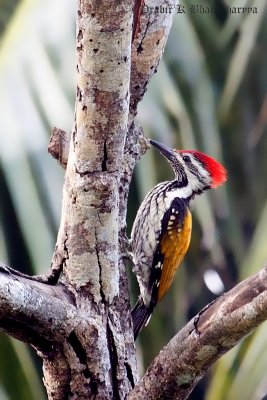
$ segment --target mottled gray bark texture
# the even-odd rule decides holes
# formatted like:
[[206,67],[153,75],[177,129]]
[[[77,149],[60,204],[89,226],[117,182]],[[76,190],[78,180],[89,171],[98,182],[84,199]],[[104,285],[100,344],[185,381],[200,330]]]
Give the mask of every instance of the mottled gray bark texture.
[[[123,260],[128,190],[135,164],[148,146],[141,129],[134,122],[137,106],[144,94],[147,84],[154,73],[162,56],[174,13],[140,13],[143,0],[77,0],[77,85],[74,126],[71,135],[54,127],[49,148],[50,152],[66,170],[63,192],[62,216],[50,274],[45,276],[28,277],[0,264],[0,329],[34,346],[43,360],[44,381],[49,400],[76,399],[124,399],[129,395],[133,399],[185,398],[210,365],[224,352],[233,346],[266,318],[266,270],[244,282],[204,310],[179,333],[162,351],[152,364],[142,381],[133,389],[138,380],[130,310],[127,277]],[[146,6],[176,6],[176,0],[146,1]]]
[[129,400],[151,399],[175,399],[180,400],[187,399],[194,387],[208,369],[216,360],[233,347],[242,339],[249,334],[259,325],[267,319],[267,266],[256,274],[240,283],[227,293],[222,295],[208,305],[179,332],[161,351],[151,364],[141,381],[130,394]]
[[[74,126],[71,135],[54,127],[48,150],[66,170],[63,192],[62,215],[51,271],[48,276],[26,277],[3,266],[5,294],[17,292],[21,295],[11,302],[11,296],[5,298],[12,308],[6,308],[7,315],[0,322],[1,329],[10,334],[35,346],[43,361],[44,381],[49,399],[112,399],[124,399],[138,379],[131,321],[127,278],[119,244],[124,243],[128,189],[135,164],[148,146],[141,129],[133,123],[137,105],[141,99],[147,84],[162,56],[172,20],[173,14],[142,13],[140,8],[144,1],[124,0],[77,0],[77,85]],[[176,4],[175,0],[167,1],[150,2],[153,7],[165,4]],[[12,309],[12,318],[7,318]]]
[[[221,356],[233,347],[243,338],[249,334],[260,324],[267,319],[267,266],[255,275],[242,282],[227,293],[219,297],[213,302],[207,306],[178,333],[161,351],[148,369],[143,378],[128,395],[129,400],[156,399],[186,399],[194,387],[211,365]],[[19,339],[32,344],[43,358],[45,376],[49,397],[54,398],[101,398],[98,394],[91,396],[87,394],[77,396],[69,393],[72,376],[71,370],[77,368],[76,384],[82,387],[84,383],[80,381],[80,372],[90,382],[91,377],[86,354],[83,348],[84,338],[75,335],[86,326],[90,333],[85,347],[95,348],[98,343],[98,337],[94,335],[95,321],[79,310],[63,284],[58,283],[55,287],[46,285],[18,275],[1,263],[0,268],[0,301],[1,305],[0,322],[1,329]],[[91,381],[91,386],[97,390],[97,381]],[[97,361],[89,360],[92,364]]]
[[[75,121],[70,141],[70,147],[64,186],[62,216],[52,268],[62,270],[60,281],[72,293],[78,313],[83,316],[83,321],[77,325],[71,334],[71,349],[64,350],[65,342],[55,358],[64,358],[67,362],[65,377],[69,384],[69,397],[74,398],[124,398],[137,379],[133,342],[131,336],[131,321],[129,311],[129,301],[121,301],[126,298],[127,283],[125,273],[122,278],[119,267],[119,189],[121,170],[121,161],[123,157],[128,122],[131,49],[131,38],[133,15],[133,1],[78,1],[77,20],[77,91],[75,110]],[[55,386],[54,361],[44,364],[45,381],[48,391]]]
[[[147,145],[140,128],[136,126],[133,120],[138,102],[141,100],[147,84],[162,56],[172,20],[173,14],[144,14],[140,19],[140,10],[135,11],[134,2],[86,1],[79,3],[77,21],[77,62],[78,80],[74,128],[70,140],[70,147],[64,189],[62,219],[52,269],[63,271],[60,280],[74,295],[77,308],[87,311],[87,316],[95,320],[88,331],[86,323],[78,327],[75,334],[85,352],[84,356],[90,375],[86,377],[80,374],[79,388],[88,387],[86,394],[96,395],[100,398],[124,398],[137,381],[136,361],[132,333],[127,278],[123,261],[119,256],[119,237],[123,238],[126,226],[126,211],[129,186],[136,161],[146,151]],[[66,165],[64,145],[69,146],[65,135],[56,130],[52,137],[61,137],[59,151],[54,153],[61,164]],[[133,21],[139,29],[131,47]],[[75,364],[69,375],[75,377],[77,369]],[[91,335],[98,346],[92,347]],[[51,380],[54,374],[49,374]]]

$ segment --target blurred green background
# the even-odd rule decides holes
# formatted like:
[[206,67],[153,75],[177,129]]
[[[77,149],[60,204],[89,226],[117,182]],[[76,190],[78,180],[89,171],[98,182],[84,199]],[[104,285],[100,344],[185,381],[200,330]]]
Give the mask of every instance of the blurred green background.
[[[139,108],[138,121],[144,128],[146,135],[176,148],[196,148],[209,154],[222,161],[228,170],[228,182],[224,187],[206,194],[195,200],[192,243],[183,266],[179,271],[168,295],[157,308],[149,325],[140,336],[138,343],[139,362],[141,371],[185,322],[222,291],[226,291],[243,278],[259,270],[267,259],[267,141],[266,137],[267,105],[267,2],[263,0],[243,0],[223,1],[188,0],[181,2],[187,12],[175,16],[164,58]],[[60,217],[63,171],[46,151],[52,126],[70,131],[72,127],[75,86],[75,0],[0,0],[0,260],[27,273],[43,273],[49,268]],[[194,391],[190,398],[200,400],[261,400],[267,393],[267,324],[263,324],[256,332],[221,359]],[[22,344],[2,334],[0,338],[0,400],[44,400],[40,361],[32,350]],[[172,175],[168,165],[154,149],[143,157],[136,169],[129,197],[129,231],[139,203],[151,187],[161,180],[170,179]],[[255,7],[256,13],[249,13],[244,10],[234,14],[234,7]],[[132,291],[136,293],[136,284],[133,280]]]

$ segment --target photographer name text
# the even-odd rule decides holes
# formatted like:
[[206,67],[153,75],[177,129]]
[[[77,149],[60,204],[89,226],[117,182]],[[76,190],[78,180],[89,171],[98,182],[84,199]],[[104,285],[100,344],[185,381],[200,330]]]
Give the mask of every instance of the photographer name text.
[[[172,5],[149,6],[145,5],[143,7],[143,13],[156,14],[161,14],[165,13],[172,14],[170,13],[181,14],[185,14],[189,12],[191,14],[215,14],[215,6],[209,6],[197,5],[193,4],[186,7],[183,5],[172,6]],[[258,12],[257,7],[236,7],[226,6],[226,10],[228,14],[257,14]]]

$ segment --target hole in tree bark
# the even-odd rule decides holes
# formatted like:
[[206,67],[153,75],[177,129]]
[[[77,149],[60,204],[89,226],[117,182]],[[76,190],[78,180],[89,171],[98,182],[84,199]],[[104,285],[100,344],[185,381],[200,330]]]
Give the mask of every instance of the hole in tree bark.
[[104,155],[102,163],[102,170],[103,172],[107,171],[107,165],[106,163],[108,159],[107,154],[106,139],[104,142]]
[[86,365],[87,357],[86,353],[81,344],[75,332],[71,332],[71,333],[68,338],[68,341],[71,346],[73,349],[81,364],[82,364]]
[[120,398],[118,382],[117,373],[118,361],[118,356],[116,346],[113,335],[111,328],[110,330],[109,322],[107,325],[107,333],[108,347],[110,359],[111,373],[112,379],[113,395],[113,399],[118,399]]
[[127,377],[130,383],[132,388],[134,388],[135,385],[134,380],[134,379],[130,365],[127,363],[124,364],[126,369]]

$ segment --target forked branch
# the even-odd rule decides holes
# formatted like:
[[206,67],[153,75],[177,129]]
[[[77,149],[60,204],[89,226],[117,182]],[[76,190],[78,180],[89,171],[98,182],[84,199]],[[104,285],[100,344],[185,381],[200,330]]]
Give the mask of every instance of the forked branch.
[[[162,350],[150,366],[143,378],[132,391],[129,396],[129,400],[174,398],[180,400],[187,398],[196,384],[213,364],[218,359],[226,352],[235,346],[242,339],[248,335],[267,318],[267,266],[253,276],[248,278],[208,305],[179,332]],[[79,318],[76,307],[71,304],[71,298],[64,288],[50,286],[8,273],[8,267],[2,266],[0,272],[0,306],[1,310],[0,329],[5,332],[21,340],[32,343],[39,351],[54,352],[56,342],[60,343],[67,333],[70,337],[79,322]]]

